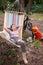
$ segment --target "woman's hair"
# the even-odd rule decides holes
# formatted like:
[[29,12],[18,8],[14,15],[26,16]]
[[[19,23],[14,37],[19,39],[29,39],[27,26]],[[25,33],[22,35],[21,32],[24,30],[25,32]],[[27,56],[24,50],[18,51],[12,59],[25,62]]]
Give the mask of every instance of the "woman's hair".
[[[13,31],[12,26],[16,24],[12,24],[9,29],[12,31]],[[17,29],[19,28],[18,26]]]
[[13,25],[15,24],[13,24],[10,26],[11,27],[7,29],[11,29],[9,30],[13,31],[12,26]]

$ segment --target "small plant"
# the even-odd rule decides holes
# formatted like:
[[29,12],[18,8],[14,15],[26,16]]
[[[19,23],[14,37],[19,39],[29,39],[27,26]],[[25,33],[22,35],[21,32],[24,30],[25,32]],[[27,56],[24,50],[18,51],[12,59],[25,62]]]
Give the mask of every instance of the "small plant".
[[37,40],[34,41],[34,46],[38,48],[40,48],[40,42]]
[[17,65],[20,65],[20,63],[17,63]]
[[12,50],[7,49],[6,51],[5,49],[5,54],[7,55],[11,55],[12,57],[16,57],[17,59],[18,55],[17,52],[16,52]]

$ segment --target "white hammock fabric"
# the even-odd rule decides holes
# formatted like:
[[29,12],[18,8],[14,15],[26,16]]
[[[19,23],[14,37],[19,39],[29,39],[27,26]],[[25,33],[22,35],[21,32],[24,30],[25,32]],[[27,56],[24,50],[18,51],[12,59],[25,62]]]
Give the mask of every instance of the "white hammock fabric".
[[23,24],[24,18],[24,14],[20,13],[20,14],[17,12],[13,13],[5,11],[4,22],[3,31],[4,35],[5,33],[6,38],[10,39],[8,38],[10,38],[9,35],[4,29],[6,27],[6,25],[9,29],[11,25],[14,24],[17,26],[22,26],[21,30],[19,34],[19,35],[22,40],[22,36]]

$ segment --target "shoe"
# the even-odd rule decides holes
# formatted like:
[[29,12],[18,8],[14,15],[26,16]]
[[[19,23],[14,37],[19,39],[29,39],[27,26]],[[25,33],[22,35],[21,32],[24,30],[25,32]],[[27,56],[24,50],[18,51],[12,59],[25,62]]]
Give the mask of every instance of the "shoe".
[[26,56],[26,54],[24,53],[22,54],[24,63],[27,65],[28,63]]
[[29,37],[25,40],[28,42],[32,43],[32,37]]

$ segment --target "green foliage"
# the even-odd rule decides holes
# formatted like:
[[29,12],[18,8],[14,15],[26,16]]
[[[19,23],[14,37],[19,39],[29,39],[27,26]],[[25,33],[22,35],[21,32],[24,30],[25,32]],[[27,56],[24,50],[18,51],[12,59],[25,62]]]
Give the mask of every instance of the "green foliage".
[[6,10],[13,11],[17,11],[18,7],[18,6],[15,5],[14,2],[12,2],[8,1],[7,4]]
[[[0,10],[3,10],[4,6],[6,8],[4,9],[15,11],[17,11],[17,7],[15,7],[14,2],[16,0],[0,0]],[[32,12],[43,12],[43,0],[33,0],[33,5],[31,9]],[[24,2],[25,8],[23,9],[27,10],[26,7],[29,1],[30,0],[24,0]]]
[[41,3],[42,5],[43,1],[43,0],[33,0],[36,1],[37,4],[40,4]]
[[0,1],[0,10],[2,6],[1,0]]
[[42,14],[43,10],[43,4],[34,4],[31,9],[32,12],[41,12]]
[[4,14],[3,13],[0,9],[0,14]]

